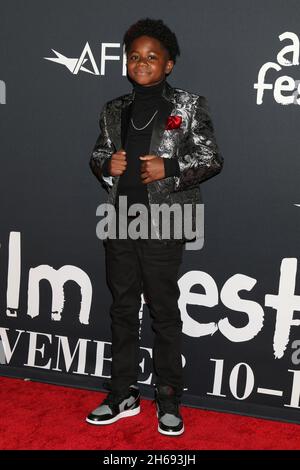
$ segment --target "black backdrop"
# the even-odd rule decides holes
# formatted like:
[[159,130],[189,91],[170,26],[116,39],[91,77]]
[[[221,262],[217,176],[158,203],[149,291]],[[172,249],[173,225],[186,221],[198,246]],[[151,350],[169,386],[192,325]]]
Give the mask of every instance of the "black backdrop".
[[[0,374],[80,387],[103,390],[103,382],[110,372],[110,321],[108,313],[111,296],[105,281],[104,247],[96,235],[96,207],[106,199],[106,194],[89,169],[88,161],[98,134],[98,119],[101,108],[106,101],[131,90],[123,64],[122,37],[128,26],[142,17],[162,18],[177,34],[182,54],[168,80],[172,85],[207,97],[219,145],[225,160],[223,173],[201,185],[205,208],[205,243],[200,251],[186,249],[180,275],[180,307],[184,324],[184,351],[186,388],[183,403],[193,406],[300,422],[300,349],[299,332],[300,288],[297,264],[300,228],[299,159],[299,108],[297,87],[300,79],[299,59],[300,5],[299,0],[231,0],[147,1],[51,0],[12,1],[1,1],[0,138],[1,165],[0,184],[1,225],[0,230]],[[151,360],[153,338],[148,309],[141,310],[141,362],[140,385],[145,398],[153,395]],[[261,103],[255,85],[267,62],[263,93]],[[291,104],[282,104],[291,95]]]

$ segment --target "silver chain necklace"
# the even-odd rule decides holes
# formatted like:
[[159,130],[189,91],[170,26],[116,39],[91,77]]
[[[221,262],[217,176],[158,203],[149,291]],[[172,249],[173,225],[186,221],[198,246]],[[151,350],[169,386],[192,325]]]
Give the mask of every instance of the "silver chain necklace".
[[145,129],[148,126],[155,116],[157,114],[158,110],[156,110],[156,111],[152,117],[149,121],[144,127],[138,128],[134,125],[132,118],[131,119],[132,127],[133,125],[134,129],[139,130],[137,131]]

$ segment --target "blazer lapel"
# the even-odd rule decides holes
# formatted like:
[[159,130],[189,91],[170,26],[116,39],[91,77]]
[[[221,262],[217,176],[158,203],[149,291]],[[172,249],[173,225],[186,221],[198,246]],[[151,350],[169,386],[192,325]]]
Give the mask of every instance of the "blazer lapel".
[[153,126],[151,139],[148,154],[155,154],[159,146],[165,129],[168,116],[170,115],[174,107],[173,103],[164,99],[159,100],[158,112],[155,117]]

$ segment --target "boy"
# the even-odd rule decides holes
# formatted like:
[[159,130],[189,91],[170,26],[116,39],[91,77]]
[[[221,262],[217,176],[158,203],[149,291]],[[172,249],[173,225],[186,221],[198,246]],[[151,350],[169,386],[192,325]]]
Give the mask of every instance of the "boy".
[[[169,236],[166,240],[162,235],[161,226],[154,221],[150,210],[152,205],[165,203],[169,206],[176,202],[183,210],[185,204],[201,204],[199,183],[219,173],[223,165],[223,159],[218,150],[205,98],[171,86],[165,79],[170,74],[180,52],[175,34],[160,20],[145,18],[132,25],[124,35],[125,50],[127,58],[127,73],[133,85],[133,92],[109,101],[103,108],[100,118],[100,132],[90,160],[90,168],[109,193],[107,202],[114,206],[118,215],[121,210],[121,197],[126,197],[129,209],[134,204],[143,204],[148,210],[148,220],[154,231],[155,239],[147,233],[147,238],[107,238],[105,242],[107,267],[107,280],[113,296],[113,302],[110,311],[112,329],[112,356],[111,391],[100,405],[87,416],[87,422],[98,425],[110,424],[123,417],[137,415],[140,411],[140,396],[137,384],[139,365],[139,313],[142,292],[153,319],[152,325],[155,335],[153,351],[153,366],[156,378],[155,395],[159,432],[166,435],[176,436],[185,432],[179,405],[184,386],[181,353],[182,323],[178,306],[179,291],[177,279],[186,237]],[[135,216],[126,212],[126,222],[133,221]],[[193,212],[192,218],[195,226],[195,216]]]

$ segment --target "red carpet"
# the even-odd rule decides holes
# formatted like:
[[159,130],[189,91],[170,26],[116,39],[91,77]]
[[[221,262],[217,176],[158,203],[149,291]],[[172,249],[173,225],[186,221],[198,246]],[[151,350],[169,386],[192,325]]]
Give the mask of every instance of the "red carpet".
[[96,392],[0,377],[0,401],[1,405],[0,424],[0,449],[5,450],[57,450],[135,450],[139,449],[152,450],[222,450],[286,449],[291,450],[300,449],[300,430],[299,425],[271,421],[223,413],[209,412],[182,406],[182,410],[186,431],[181,437],[171,437],[160,435],[157,431],[155,408],[151,400],[142,400],[141,407],[142,411],[138,416],[123,419],[111,425],[103,426],[95,426],[85,423],[86,414],[96,407],[105,394]]

